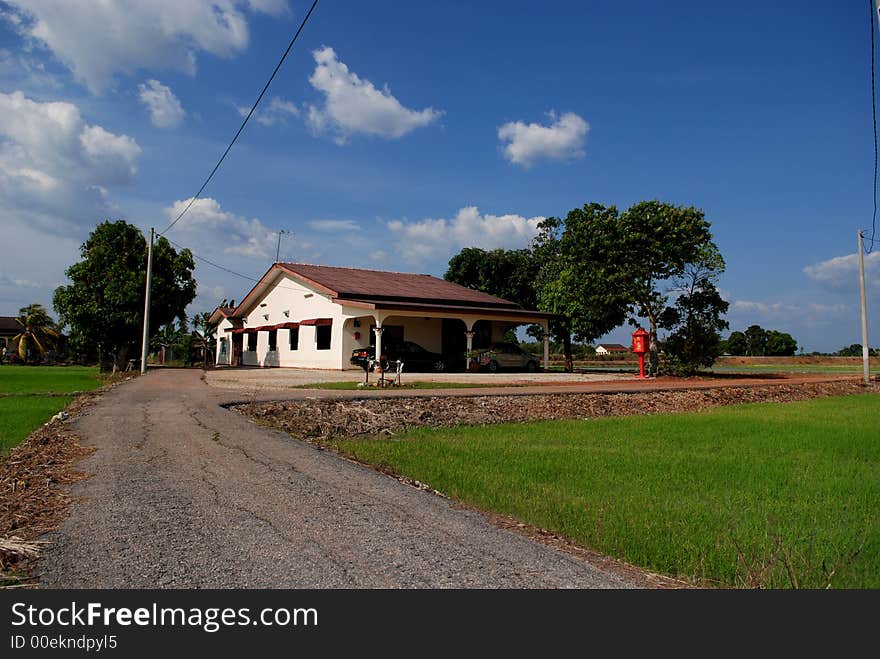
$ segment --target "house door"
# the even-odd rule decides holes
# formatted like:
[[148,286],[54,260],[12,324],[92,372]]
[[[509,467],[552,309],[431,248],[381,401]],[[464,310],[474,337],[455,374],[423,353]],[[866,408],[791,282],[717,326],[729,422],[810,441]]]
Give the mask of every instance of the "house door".
[[232,355],[230,364],[233,366],[240,366],[243,348],[243,334],[232,334]]

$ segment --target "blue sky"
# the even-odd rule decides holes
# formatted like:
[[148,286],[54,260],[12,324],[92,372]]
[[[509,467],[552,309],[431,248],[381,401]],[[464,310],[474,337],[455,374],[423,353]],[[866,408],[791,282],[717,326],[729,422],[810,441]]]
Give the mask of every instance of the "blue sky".
[[[274,259],[277,231],[286,228],[280,257],[287,260],[443,274],[448,258],[464,246],[520,248],[532,237],[537,220],[593,201],[622,207],[651,197],[704,209],[728,266],[720,285],[731,306],[731,330],[754,323],[792,333],[806,350],[833,350],[860,340],[855,248],[856,228],[870,228],[873,151],[870,106],[870,35],[868,7],[862,2],[619,3],[611,2],[364,3],[323,0],[254,117],[204,196],[167,236],[202,256],[248,276],[259,277]],[[0,293],[0,315],[34,301],[46,304],[96,221],[124,217],[144,229],[167,226],[175,210],[194,193],[225,147],[309,6],[297,0],[135,0],[112,2],[0,1]],[[199,262],[196,311],[209,310],[223,297],[242,299],[250,283]],[[872,344],[880,343],[880,257],[867,257]],[[631,329],[622,327],[608,338],[623,342]]]

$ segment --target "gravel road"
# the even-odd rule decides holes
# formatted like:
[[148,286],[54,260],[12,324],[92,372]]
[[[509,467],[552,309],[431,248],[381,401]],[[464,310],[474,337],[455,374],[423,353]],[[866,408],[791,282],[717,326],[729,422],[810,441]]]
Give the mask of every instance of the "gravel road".
[[235,398],[235,392],[209,388],[192,369],[156,372],[113,389],[74,423],[78,434],[99,449],[79,465],[95,476],[74,486],[73,495],[81,497],[60,529],[45,538],[53,543],[38,565],[37,575],[43,587],[76,588],[237,588],[405,588],[414,587],[611,588],[637,585],[627,577],[491,524],[485,516],[293,439],[282,432],[266,429],[219,405]]

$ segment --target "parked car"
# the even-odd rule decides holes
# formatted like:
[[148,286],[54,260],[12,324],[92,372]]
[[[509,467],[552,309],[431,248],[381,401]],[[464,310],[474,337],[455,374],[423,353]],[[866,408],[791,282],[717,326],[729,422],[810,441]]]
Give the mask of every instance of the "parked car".
[[523,350],[519,345],[512,343],[494,343],[489,349],[479,352],[477,356],[477,362],[481,368],[485,368],[492,372],[496,372],[502,369],[523,370],[534,372],[538,370],[539,362],[538,357]]
[[[442,372],[447,370],[447,362],[442,354],[429,351],[418,344],[410,341],[404,341],[383,346],[383,352],[390,361],[402,361],[404,365],[404,371],[419,371]],[[369,363],[375,359],[375,346],[354,349],[351,356],[350,363],[366,370]]]

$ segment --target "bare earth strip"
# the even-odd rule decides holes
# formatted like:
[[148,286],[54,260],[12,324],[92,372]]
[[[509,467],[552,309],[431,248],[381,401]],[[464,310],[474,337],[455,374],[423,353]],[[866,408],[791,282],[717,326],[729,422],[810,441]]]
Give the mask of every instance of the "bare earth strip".
[[614,561],[561,551],[492,524],[487,516],[290,438],[288,434],[260,426],[218,405],[232,394],[205,386],[195,371],[165,371],[134,380],[107,393],[71,425],[85,443],[98,449],[78,466],[94,476],[73,486],[71,514],[59,529],[44,538],[52,542],[36,571],[42,586],[71,588],[203,587],[548,587],[607,588],[655,585],[667,582],[632,569],[616,569]]

